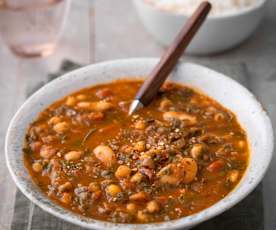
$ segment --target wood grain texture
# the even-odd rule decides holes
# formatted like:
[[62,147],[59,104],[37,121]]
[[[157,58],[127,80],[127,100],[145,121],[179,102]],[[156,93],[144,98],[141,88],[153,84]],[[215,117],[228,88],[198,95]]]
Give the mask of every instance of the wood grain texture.
[[180,31],[176,38],[170,46],[165,52],[157,65],[150,74],[139,90],[135,98],[141,102],[145,106],[149,104],[156,95],[158,91],[161,86],[173,69],[182,55],[184,51],[189,44],[200,27],[203,23],[207,16],[211,8],[211,4],[207,2],[203,2],[197,9],[194,13],[188,20]]
[[0,146],[1,150],[0,173],[0,192],[1,196],[0,209],[0,230],[5,230],[9,229],[13,218],[16,189],[15,185],[10,176],[6,167],[4,157],[4,142],[6,130],[9,122],[11,118],[17,109],[23,102],[26,96],[26,90],[35,86],[40,82],[45,82],[48,73],[57,70],[64,59],[68,57],[77,62],[84,64],[88,64],[91,62],[90,51],[90,41],[94,41],[89,36],[89,21],[90,19],[89,6],[93,5],[93,1],[89,0],[84,0],[80,1],[72,1],[73,4],[66,25],[64,33],[56,51],[53,55],[44,59],[29,59],[31,60],[18,59],[10,53],[4,43],[0,40],[0,98],[0,105],[2,109],[0,111]]

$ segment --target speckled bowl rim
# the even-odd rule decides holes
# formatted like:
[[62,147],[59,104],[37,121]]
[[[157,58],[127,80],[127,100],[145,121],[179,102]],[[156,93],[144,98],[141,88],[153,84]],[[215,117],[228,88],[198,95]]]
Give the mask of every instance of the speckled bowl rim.
[[[221,81],[227,85],[237,89],[249,100],[251,101],[256,113],[259,117],[259,121],[264,130],[265,145],[263,151],[260,162],[253,162],[254,167],[258,167],[258,172],[252,175],[251,168],[247,170],[246,174],[236,189],[229,194],[223,199],[212,206],[202,211],[190,216],[167,222],[148,224],[117,224],[88,218],[75,214],[68,210],[62,208],[51,201],[44,195],[34,183],[30,181],[30,176],[26,174],[22,156],[22,143],[19,139],[23,136],[17,133],[23,132],[24,121],[30,112],[32,106],[43,108],[48,104],[44,105],[41,99],[44,95],[53,96],[48,92],[53,90],[63,92],[62,84],[66,82],[71,84],[82,81],[92,76],[89,73],[102,71],[103,75],[108,73],[106,71],[124,68],[132,72],[136,69],[147,69],[147,73],[159,60],[155,58],[133,58],[131,59],[124,59],[100,63],[84,67],[66,74],[59,78],[47,84],[30,97],[20,108],[14,116],[9,125],[5,142],[5,154],[7,166],[12,177],[17,186],[24,195],[38,206],[47,212],[55,216],[64,220],[83,227],[91,229],[110,229],[114,230],[125,229],[147,230],[174,229],[187,229],[220,214],[232,207],[248,195],[258,184],[262,179],[268,167],[272,157],[273,147],[273,132],[271,123],[269,118],[261,105],[249,91],[238,83],[230,78],[205,67],[199,65],[188,63],[179,64],[175,71],[175,75],[179,72],[183,74],[189,75],[189,71],[198,72],[209,75],[209,79],[205,79],[199,84],[208,84],[210,79]],[[190,78],[193,78],[193,74],[190,74]],[[198,78],[196,81],[202,81]]]

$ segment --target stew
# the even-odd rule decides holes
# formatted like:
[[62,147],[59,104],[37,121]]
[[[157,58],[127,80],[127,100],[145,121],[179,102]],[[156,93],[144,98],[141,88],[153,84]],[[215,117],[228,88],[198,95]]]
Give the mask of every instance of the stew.
[[160,222],[175,219],[193,214],[209,207],[226,196],[238,184],[246,169],[249,156],[249,151],[246,133],[239,124],[234,114],[212,99],[198,92],[194,89],[174,83],[165,83],[160,90],[156,98],[149,106],[138,111],[133,116],[128,116],[128,109],[131,101],[142,83],[140,80],[121,80],[83,89],[54,103],[44,110],[30,126],[27,130],[23,152],[26,166],[33,180],[49,198],[63,207],[79,214],[99,220],[122,223],[139,223]]

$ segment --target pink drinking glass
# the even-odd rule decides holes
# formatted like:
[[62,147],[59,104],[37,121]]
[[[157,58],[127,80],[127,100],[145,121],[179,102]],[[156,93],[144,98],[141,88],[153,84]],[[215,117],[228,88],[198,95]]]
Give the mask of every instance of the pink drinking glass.
[[71,0],[0,0],[0,33],[4,42],[5,42],[13,53],[18,56],[27,58],[34,57],[44,57],[53,53],[56,47],[58,41],[61,36],[69,9]]

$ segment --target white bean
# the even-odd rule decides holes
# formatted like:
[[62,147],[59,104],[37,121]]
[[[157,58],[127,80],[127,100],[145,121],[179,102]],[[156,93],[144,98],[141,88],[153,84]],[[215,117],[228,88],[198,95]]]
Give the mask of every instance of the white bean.
[[55,124],[53,127],[54,131],[58,133],[58,134],[62,134],[69,130],[69,126],[67,122],[62,122]]
[[50,119],[48,122],[49,125],[54,125],[61,122],[61,118],[57,116],[55,116],[51,118]]
[[81,152],[83,151],[71,151],[64,155],[65,160],[70,161],[75,161],[80,159],[83,153]]
[[185,112],[178,112],[174,111],[171,111],[163,113],[163,119],[167,121],[171,121],[171,120],[175,119],[188,122],[189,125],[193,125],[197,123],[197,121],[196,117]]
[[130,180],[132,183],[140,183],[144,178],[144,176],[139,172],[138,172],[132,176]]
[[115,154],[112,149],[108,146],[104,145],[98,145],[93,151],[94,155],[95,153],[96,158],[100,160],[105,166],[109,167],[116,163],[116,158]]
[[140,192],[139,192],[129,196],[129,200],[132,201],[144,201],[148,199],[148,194],[142,191]]
[[75,97],[71,96],[69,96],[66,101],[65,104],[68,106],[74,106],[75,105],[77,101]]
[[197,164],[195,160],[191,158],[183,158],[183,160],[181,162],[181,167],[183,167],[184,171],[184,176],[182,180],[185,183],[189,183],[193,181],[197,174],[198,169]]
[[99,101],[97,102],[80,102],[76,105],[80,108],[87,109],[93,111],[103,112],[111,109],[114,107],[112,103],[104,101]]
[[162,168],[157,174],[159,178],[160,182],[164,184],[177,185],[181,183],[189,183],[193,181],[196,176],[198,170],[196,162],[191,158],[183,158],[180,162],[172,163]]

